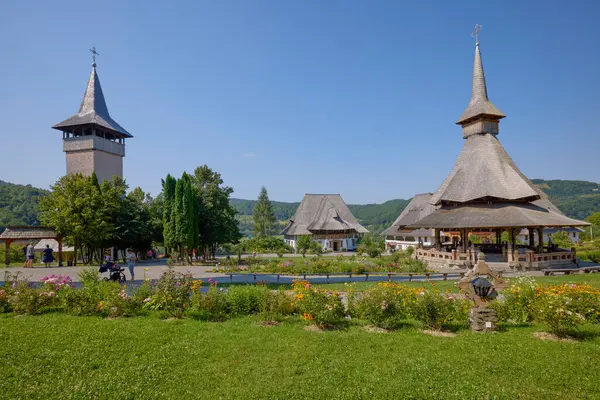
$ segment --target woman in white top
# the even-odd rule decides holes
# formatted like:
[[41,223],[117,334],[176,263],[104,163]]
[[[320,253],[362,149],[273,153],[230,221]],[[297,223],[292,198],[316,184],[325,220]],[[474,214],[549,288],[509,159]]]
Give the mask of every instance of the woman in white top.
[[135,262],[137,258],[135,253],[134,253],[132,249],[128,248],[126,251],[126,256],[127,264],[131,277],[131,281],[135,280],[134,279],[134,270]]

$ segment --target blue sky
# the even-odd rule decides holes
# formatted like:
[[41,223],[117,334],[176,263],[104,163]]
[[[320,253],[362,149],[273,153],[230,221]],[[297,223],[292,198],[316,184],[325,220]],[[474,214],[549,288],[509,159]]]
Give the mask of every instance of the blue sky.
[[348,203],[380,202],[436,190],[450,170],[463,144],[460,128],[454,124],[469,102],[474,41],[470,34],[475,23],[483,25],[480,40],[490,98],[506,115],[498,138],[529,178],[600,180],[600,134],[596,117],[600,104],[600,26],[596,20],[600,12],[600,2],[588,1],[417,1],[229,1],[134,2],[130,1],[54,2],[4,1],[0,3],[0,179],[47,188],[66,171],[60,133],[49,127],[77,112],[91,68],[90,48],[95,45],[98,51],[98,71],[111,116],[136,137],[128,142],[124,168],[128,183],[156,194],[160,192],[160,179],[168,173],[178,175],[205,163],[220,173],[239,198],[256,198],[263,184],[273,200],[300,201],[304,193],[340,193]]

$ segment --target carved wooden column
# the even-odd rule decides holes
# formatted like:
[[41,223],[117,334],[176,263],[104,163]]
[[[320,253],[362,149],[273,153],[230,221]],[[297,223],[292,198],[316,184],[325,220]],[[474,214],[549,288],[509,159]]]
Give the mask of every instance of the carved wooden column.
[[63,259],[62,242],[62,238],[57,238],[58,246],[58,266],[61,267],[63,266]]
[[538,227],[538,231],[539,247],[539,253],[543,253],[544,249],[544,244],[543,229],[542,227]]
[[9,267],[10,265],[10,246],[12,242],[11,240],[6,239],[5,242],[5,261],[6,267]]
[[533,250],[535,248],[534,233],[535,232],[534,228],[530,227],[528,227],[527,230],[528,230],[529,242],[529,249]]
[[435,235],[435,247],[437,250],[441,250],[441,237],[440,230],[438,229],[434,229]]

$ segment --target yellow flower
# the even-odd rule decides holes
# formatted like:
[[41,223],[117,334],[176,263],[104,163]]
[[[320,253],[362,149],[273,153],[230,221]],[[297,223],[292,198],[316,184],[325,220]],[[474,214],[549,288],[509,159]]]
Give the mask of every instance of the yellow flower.
[[304,295],[300,293],[301,294],[297,294],[296,296],[298,300],[299,300],[303,299]]

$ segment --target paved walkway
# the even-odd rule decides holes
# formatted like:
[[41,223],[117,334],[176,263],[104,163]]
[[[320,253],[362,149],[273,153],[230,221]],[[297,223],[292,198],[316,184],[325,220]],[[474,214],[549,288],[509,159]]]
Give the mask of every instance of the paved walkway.
[[[214,268],[210,266],[175,266],[175,270],[182,273],[190,272],[194,278],[205,279],[212,278],[223,283],[233,282],[238,283],[253,283],[257,281],[288,283],[301,277],[297,275],[282,275],[278,278],[276,274],[256,274],[256,280],[253,274],[245,274],[236,275],[232,278],[222,273],[209,272]],[[79,273],[86,268],[98,269],[97,266],[80,266],[76,267],[54,267],[48,268],[42,267],[26,268],[20,267],[0,268],[0,284],[5,281],[5,272],[15,273],[20,272],[31,282],[39,282],[41,278],[52,274],[68,276],[75,282],[79,282]],[[158,279],[167,268],[166,261],[141,261],[134,269],[136,281],[140,282],[146,279]],[[311,275],[305,277],[312,282],[317,283],[359,282],[365,281],[366,275],[339,276],[332,276],[328,278],[324,275],[317,276]],[[496,271],[503,271],[503,277],[515,277],[523,274],[523,272],[515,272],[509,271],[508,266],[504,263],[489,262],[490,267]],[[448,268],[436,268],[435,274],[447,273],[449,281],[458,279],[460,273],[465,271]],[[387,275],[376,275],[370,274],[367,281],[388,281]],[[408,276],[392,276],[393,281],[408,281]],[[414,274],[413,281],[423,281],[427,278],[421,274]],[[543,276],[542,271],[529,271],[526,275],[535,276]],[[598,264],[583,261],[580,266],[594,266]],[[125,266],[125,275],[130,278],[129,271]],[[431,278],[437,280],[441,279],[441,276]],[[106,273],[101,275],[108,276]]]

